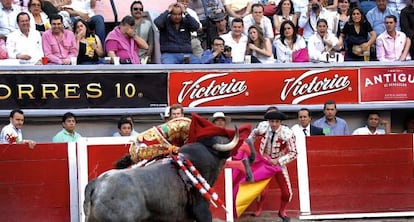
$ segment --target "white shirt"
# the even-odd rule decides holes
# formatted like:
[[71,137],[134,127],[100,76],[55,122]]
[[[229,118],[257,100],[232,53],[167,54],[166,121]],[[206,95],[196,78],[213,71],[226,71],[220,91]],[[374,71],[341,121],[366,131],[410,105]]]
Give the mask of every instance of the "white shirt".
[[[292,130],[296,137],[297,138],[308,136],[310,136],[310,123],[308,126],[304,128],[304,127],[298,124],[294,124],[296,125],[292,126],[291,130]],[[304,129],[306,130],[306,134],[305,136]]]
[[90,17],[94,16],[95,14],[94,10],[91,7],[91,5],[90,0],[71,0],[71,5],[67,7],[69,7],[75,10],[83,13],[87,13],[89,16]]
[[[273,40],[274,36],[274,34],[271,21],[268,17],[264,16],[263,15],[260,24],[260,26],[262,29],[264,37],[268,38],[271,40]],[[247,35],[248,35],[248,31],[249,27],[255,24],[256,24],[252,14],[250,14],[243,18],[244,28],[244,34]]]
[[225,41],[225,45],[232,47],[232,59],[233,63],[240,63],[244,62],[244,57],[246,49],[248,39],[246,35],[242,34],[242,35],[239,40],[239,42],[236,42],[233,38],[231,34],[232,33],[231,31],[227,33],[220,36]]
[[301,15],[298,22],[298,26],[303,28],[303,36],[305,40],[308,40],[313,34],[317,32],[317,21],[322,18],[327,20],[328,30],[329,33],[333,33],[333,27],[335,26],[334,22],[335,14],[323,8],[320,12],[318,17],[312,12],[310,12],[310,17],[306,16],[306,13],[301,14]]
[[359,128],[353,131],[352,135],[376,135],[385,134],[385,130],[383,129],[378,129],[378,127],[374,133],[373,132],[372,134],[370,130],[369,130],[367,126],[366,126]]
[[[329,50],[329,46],[325,45],[321,37],[318,33],[316,33],[310,37],[308,41],[308,51],[310,59],[319,60],[320,55],[324,52],[328,50]],[[336,45],[338,42],[338,38],[332,33],[327,33],[327,35],[325,38],[332,43],[332,47]]]
[[0,143],[9,143],[8,138],[9,136],[16,137],[17,137],[16,142],[20,142],[23,141],[23,138],[21,129],[18,129],[13,126],[12,123],[7,124],[9,125],[4,126],[0,134]]
[[291,56],[293,51],[298,50],[304,48],[306,48],[306,43],[303,38],[299,35],[297,35],[297,39],[295,43],[293,45],[293,49],[290,48],[286,42],[286,44],[282,44],[281,39],[279,38],[276,40],[274,44],[275,44],[277,55],[277,61],[285,63],[284,62],[288,63],[292,61]]
[[34,64],[40,60],[43,57],[42,40],[40,33],[36,30],[30,30],[28,36],[25,36],[19,29],[9,34],[7,40],[6,45],[9,57],[14,60],[18,54],[23,54],[30,55],[31,59],[27,61],[27,64]]
[[16,20],[18,13],[22,12],[21,11],[19,6],[18,8],[16,5],[11,5],[11,10],[5,10],[2,3],[0,3],[0,34],[7,35],[18,28],[17,22]]

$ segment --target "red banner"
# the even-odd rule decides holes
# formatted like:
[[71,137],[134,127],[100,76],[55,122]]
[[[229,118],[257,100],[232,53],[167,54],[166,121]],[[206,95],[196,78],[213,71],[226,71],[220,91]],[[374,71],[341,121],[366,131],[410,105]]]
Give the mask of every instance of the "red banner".
[[315,69],[313,70],[284,70],[236,72],[171,72],[169,83],[169,104],[180,103],[185,106],[190,107],[213,106],[234,106],[257,105],[280,104],[321,104],[330,99],[334,99],[337,103],[354,104],[358,103],[358,69]]
[[402,67],[392,68],[361,68],[360,71],[361,102],[395,101],[414,101],[414,71],[413,67]]

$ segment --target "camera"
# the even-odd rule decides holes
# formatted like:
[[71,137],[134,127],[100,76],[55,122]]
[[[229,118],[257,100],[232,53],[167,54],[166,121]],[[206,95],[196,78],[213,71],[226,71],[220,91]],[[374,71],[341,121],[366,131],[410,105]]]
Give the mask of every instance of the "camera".
[[232,49],[230,46],[226,45],[224,47],[224,52],[230,52]]
[[318,10],[319,10],[320,7],[318,3],[313,3],[311,7],[312,11],[315,12]]

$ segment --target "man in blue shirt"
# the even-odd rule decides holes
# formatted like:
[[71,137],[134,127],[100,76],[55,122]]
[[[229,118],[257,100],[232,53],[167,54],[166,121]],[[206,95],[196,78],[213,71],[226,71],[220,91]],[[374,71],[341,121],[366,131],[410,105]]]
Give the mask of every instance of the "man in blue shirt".
[[389,15],[393,15],[396,16],[397,20],[397,30],[400,30],[399,19],[399,13],[395,9],[388,7],[387,6],[388,0],[376,0],[376,7],[373,8],[367,12],[366,17],[373,29],[377,35],[377,36],[386,31],[385,26],[384,20],[385,16]]
[[337,110],[335,101],[331,100],[329,100],[325,102],[323,111],[325,116],[319,119],[314,122],[314,126],[316,126],[322,128],[325,135],[348,135],[350,134],[347,122],[343,119],[336,116]]
[[210,50],[205,50],[202,55],[201,59],[201,63],[203,64],[222,63],[232,63],[231,51],[231,47],[227,46],[226,47],[224,41],[221,37],[217,37],[213,39],[212,49]]

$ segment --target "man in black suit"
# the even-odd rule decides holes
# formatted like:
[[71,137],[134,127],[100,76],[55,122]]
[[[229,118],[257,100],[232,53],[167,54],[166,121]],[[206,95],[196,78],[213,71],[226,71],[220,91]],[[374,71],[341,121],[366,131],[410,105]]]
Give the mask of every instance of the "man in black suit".
[[305,108],[301,108],[298,112],[298,117],[299,123],[293,126],[292,129],[295,133],[300,132],[307,136],[322,135],[324,135],[323,130],[324,129],[315,126],[311,124],[311,113],[309,109]]

